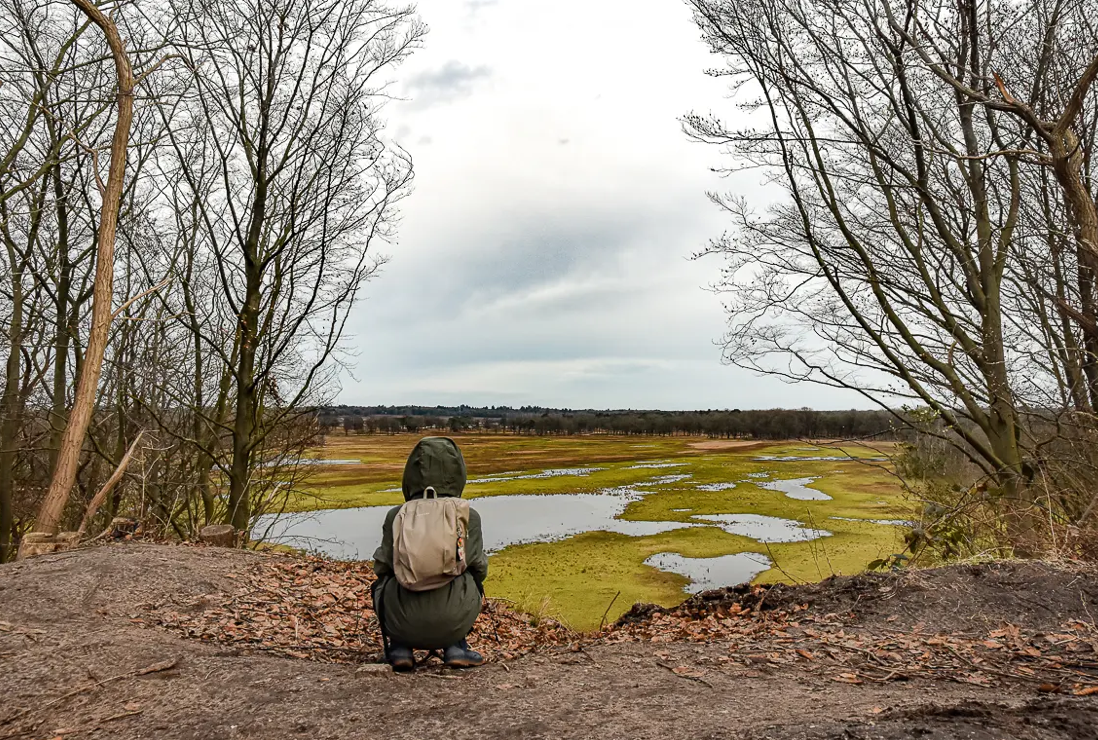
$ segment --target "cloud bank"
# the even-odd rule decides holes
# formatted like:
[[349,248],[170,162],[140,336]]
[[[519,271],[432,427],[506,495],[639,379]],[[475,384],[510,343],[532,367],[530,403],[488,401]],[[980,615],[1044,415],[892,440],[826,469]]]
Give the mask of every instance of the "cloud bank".
[[715,61],[699,40],[686,3],[610,0],[594,4],[577,0],[505,2],[421,0],[420,13],[431,28],[426,44],[400,71],[399,101],[388,109],[392,129],[416,161],[416,191],[403,203],[399,242],[387,249],[393,258],[356,309],[349,326],[354,357],[339,400],[346,403],[493,404],[612,408],[852,407],[862,402],[849,395],[759,377],[721,364],[720,338],[725,321],[720,297],[706,289],[722,268],[720,261],[688,259],[725,228],[724,216],[707,200],[706,191],[729,190],[755,195],[766,189],[757,172],[723,179],[712,173],[721,153],[686,140],[678,118],[694,109],[734,117],[723,82],[703,74]]

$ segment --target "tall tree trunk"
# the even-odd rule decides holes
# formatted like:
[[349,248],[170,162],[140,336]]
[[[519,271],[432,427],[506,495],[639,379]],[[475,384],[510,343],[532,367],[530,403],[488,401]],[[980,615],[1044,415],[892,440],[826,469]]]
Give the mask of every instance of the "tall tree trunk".
[[14,530],[14,466],[18,448],[18,439],[21,398],[20,399],[22,324],[23,320],[22,271],[12,269],[13,303],[9,337],[10,347],[5,369],[5,379],[3,396],[0,402],[0,564],[10,559]]
[[97,249],[91,328],[72,408],[61,443],[50,486],[40,508],[35,524],[36,532],[57,533],[76,477],[80,454],[93,412],[112,316],[114,254],[115,238],[124,182],[128,141],[133,115],[133,92],[135,82],[130,62],[115,22],[88,0],[73,0],[74,4],[103,31],[115,62],[117,77],[117,117],[112,141],[107,181],[103,190]]
[[[204,386],[206,365],[204,357],[202,332],[192,290],[192,280],[194,276],[194,242],[188,245],[187,259],[182,281],[183,299],[190,325],[194,371],[192,391],[193,396],[191,413],[192,435],[197,448],[196,462],[198,476],[195,487],[203,508],[203,525],[213,524],[216,513],[216,503],[211,478],[216,452],[220,442],[219,429],[224,420],[224,414],[231,385],[232,373],[231,365],[223,371],[215,408],[207,410]],[[207,417],[207,413],[213,413],[214,423]]]
[[1078,343],[1072,317],[1062,309],[1068,305],[1068,293],[1063,266],[1063,251],[1059,236],[1049,234],[1048,238],[1049,252],[1052,257],[1053,274],[1058,312],[1058,324],[1061,359],[1068,384],[1068,391],[1076,411],[1087,413],[1093,410],[1092,387],[1091,382],[1084,376],[1084,367],[1088,361],[1086,350]]
[[[55,469],[67,418],[67,391],[68,387],[67,362],[70,344],[70,296],[73,266],[70,261],[68,206],[60,163],[53,167],[51,177],[53,181],[55,206],[57,221],[57,264],[58,280],[55,297],[54,358],[49,422],[51,430],[48,447],[48,462],[50,471]],[[57,136],[51,120],[49,124],[51,136]]]
[[[128,435],[130,428],[128,412],[131,408],[127,403],[130,397],[130,386],[133,375],[130,369],[134,363],[132,348],[134,331],[132,322],[125,322],[116,340],[115,356],[115,409],[116,423],[113,461],[121,461],[126,453],[129,443]],[[107,506],[108,518],[113,518],[120,508],[123,486],[118,486],[112,490]],[[127,284],[124,288],[129,294],[133,289],[129,279],[133,272],[133,267],[127,264],[126,268]],[[93,479],[93,485],[89,488],[93,489],[97,481]]]
[[258,325],[260,292],[259,276],[249,274],[246,297],[240,318],[240,351],[236,374],[237,395],[233,435],[233,455],[230,474],[229,508],[227,514],[227,521],[240,531],[246,531],[250,522],[250,478],[252,470],[253,440],[256,427],[257,395],[254,366],[256,347],[256,329]]
[[244,249],[245,294],[239,317],[238,332],[239,355],[236,370],[236,387],[237,393],[233,435],[233,455],[230,474],[229,508],[226,521],[240,531],[247,531],[251,518],[250,483],[256,426],[258,390],[255,380],[255,358],[257,349],[262,282],[262,262],[260,256],[261,237],[267,214],[267,159],[269,154],[265,140],[270,105],[268,100],[261,110],[261,135],[256,157],[255,191]]
[[1061,187],[1076,241],[1080,300],[1078,308],[1080,323],[1084,331],[1083,343],[1085,354],[1082,365],[1087,377],[1092,405],[1098,405],[1098,308],[1095,301],[1095,275],[1098,270],[1098,209],[1089,191],[1084,173],[1084,156],[1078,138],[1070,127],[1070,121],[1063,121],[1049,135],[1049,147],[1055,176]]
[[0,216],[3,220],[3,238],[10,267],[11,292],[12,304],[8,336],[9,353],[5,366],[4,389],[0,405],[0,564],[12,558],[14,534],[14,489],[15,463],[19,448],[19,433],[27,396],[22,390],[22,356],[25,351],[27,299],[23,284],[23,278],[30,261],[29,255],[33,245],[37,242],[45,194],[44,187],[34,202],[30,228],[26,237],[26,253],[21,255],[7,227],[9,213],[6,207],[0,204]]
[[[204,365],[200,333],[193,326],[197,324],[189,292],[185,290],[185,298],[188,312],[192,319],[192,332],[194,367],[193,389],[192,434],[198,448],[196,458],[198,470],[197,491],[201,497],[203,508],[203,524],[211,524],[215,513],[215,502],[210,486],[210,473],[213,459],[209,452],[211,435],[207,434],[208,423],[204,423],[205,406],[204,381]],[[188,266],[188,280],[190,271]]]
[[1091,407],[1098,407],[1098,334],[1092,328],[1088,330],[1087,321],[1093,322],[1098,316],[1095,305],[1095,287],[1094,272],[1089,263],[1088,256],[1083,249],[1077,249],[1079,306],[1078,307],[1080,322],[1083,326],[1081,368],[1086,377],[1086,387]]

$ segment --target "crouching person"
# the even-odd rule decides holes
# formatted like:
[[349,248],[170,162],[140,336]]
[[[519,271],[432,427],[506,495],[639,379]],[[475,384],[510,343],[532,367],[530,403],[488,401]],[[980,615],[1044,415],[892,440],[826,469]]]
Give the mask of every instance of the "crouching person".
[[413,649],[442,650],[446,666],[463,668],[481,665],[484,657],[469,648],[466,638],[480,612],[488,563],[484,551],[480,517],[461,496],[466,482],[466,466],[457,445],[447,437],[426,437],[417,443],[406,463],[401,484],[406,503],[389,511],[384,522],[382,545],[375,551],[373,568],[378,578],[373,588],[374,607],[384,635],[386,660],[397,670],[411,670],[414,666]]

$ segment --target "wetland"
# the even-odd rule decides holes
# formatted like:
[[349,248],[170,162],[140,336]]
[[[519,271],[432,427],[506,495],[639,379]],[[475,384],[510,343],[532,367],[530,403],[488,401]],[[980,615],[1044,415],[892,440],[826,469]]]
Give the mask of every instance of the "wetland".
[[[481,515],[490,562],[489,594],[509,599],[528,613],[558,618],[576,629],[595,629],[603,617],[613,619],[637,601],[672,606],[689,593],[749,581],[809,582],[832,575],[858,573],[872,560],[897,551],[911,510],[889,470],[886,444],[872,447],[828,445],[806,448],[805,441],[714,445],[713,441],[684,437],[626,437],[602,436],[545,437],[471,434],[454,436],[466,459],[470,477],[464,493]],[[380,541],[381,523],[389,507],[401,503],[400,480],[404,460],[419,435],[331,435],[303,461],[309,471],[306,484],[290,494],[283,514],[262,516],[252,533],[268,542],[321,552],[337,558],[368,560]]]

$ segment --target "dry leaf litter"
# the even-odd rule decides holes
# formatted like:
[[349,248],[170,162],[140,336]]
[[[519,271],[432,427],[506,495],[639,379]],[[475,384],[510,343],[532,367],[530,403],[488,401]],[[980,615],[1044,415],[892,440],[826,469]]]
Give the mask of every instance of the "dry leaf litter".
[[[1073,620],[1054,632],[1031,632],[1007,623],[981,633],[938,633],[916,624],[907,630],[857,622],[856,614],[816,613],[806,604],[770,609],[765,604],[768,587],[759,586],[706,593],[669,610],[640,604],[602,632],[580,635],[553,620],[532,618],[514,610],[503,600],[489,599],[468,641],[490,661],[506,661],[536,651],[550,649],[577,651],[598,643],[726,643],[727,654],[702,656],[690,665],[670,665],[671,653],[656,651],[657,664],[682,678],[707,683],[705,677],[716,672],[747,677],[786,667],[851,684],[933,678],[987,686],[1022,681],[1042,691],[1098,697],[1098,632],[1093,624]],[[203,597],[191,603],[158,605],[133,620],[136,624],[163,627],[186,637],[246,650],[326,662],[377,662],[382,660],[380,631],[369,593],[374,576],[367,564],[288,555],[270,557],[237,576],[235,591]],[[418,659],[426,663],[431,656],[419,652]]]

